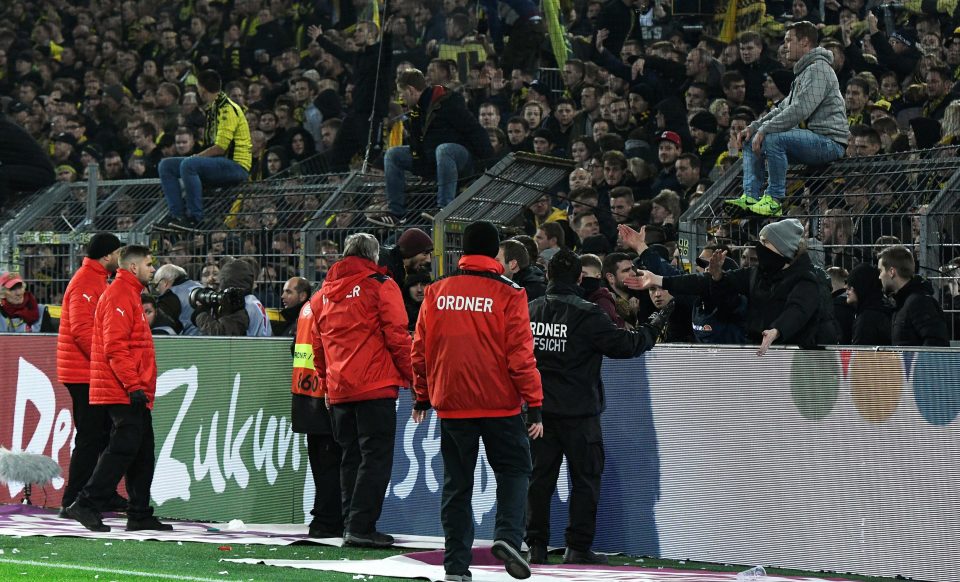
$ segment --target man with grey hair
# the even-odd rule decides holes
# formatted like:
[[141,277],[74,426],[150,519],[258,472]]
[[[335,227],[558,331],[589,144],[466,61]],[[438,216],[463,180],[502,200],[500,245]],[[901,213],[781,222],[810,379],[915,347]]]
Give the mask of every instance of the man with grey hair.
[[392,471],[396,420],[396,405],[399,389],[412,387],[411,339],[407,331],[408,319],[400,287],[377,262],[380,246],[376,238],[367,233],[357,233],[346,238],[343,258],[331,267],[320,290],[310,301],[314,317],[313,352],[319,392],[324,394],[329,407],[335,440],[343,450],[340,474],[344,513],[344,546],[389,547],[394,538],[375,530]]
[[190,290],[201,286],[200,282],[190,279],[187,273],[182,267],[172,264],[166,264],[158,268],[153,279],[157,300],[158,315],[163,316],[179,335],[200,335],[199,330],[192,321],[192,317],[194,310],[189,301]]

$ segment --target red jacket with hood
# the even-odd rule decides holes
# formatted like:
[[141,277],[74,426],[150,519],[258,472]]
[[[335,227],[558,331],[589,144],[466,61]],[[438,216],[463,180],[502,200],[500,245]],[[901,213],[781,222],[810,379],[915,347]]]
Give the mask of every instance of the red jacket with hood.
[[543,396],[541,378],[536,366],[526,292],[512,281],[502,276],[503,268],[496,259],[480,255],[464,255],[459,262],[460,272],[441,279],[426,288],[413,342],[413,361],[417,402],[429,402],[441,418],[481,418],[519,415],[523,400],[532,408],[541,407]]
[[64,294],[57,343],[57,369],[59,381],[65,384],[90,384],[90,356],[95,312],[100,297],[107,288],[108,271],[98,260],[85,257],[81,266],[70,281]]
[[152,334],[142,309],[141,296],[144,287],[134,274],[124,269],[120,269],[115,280],[102,295],[96,309],[91,346],[90,384],[89,397],[90,404],[129,404],[129,393],[138,390],[143,390],[148,398],[148,407],[152,409],[156,390],[157,368]]
[[328,273],[321,289],[311,300],[315,328],[313,337],[314,363],[320,382],[320,388],[331,404],[397,397],[399,387],[412,387],[411,340],[407,329],[408,319],[398,283],[386,275],[386,269],[365,258],[349,256],[334,264]]

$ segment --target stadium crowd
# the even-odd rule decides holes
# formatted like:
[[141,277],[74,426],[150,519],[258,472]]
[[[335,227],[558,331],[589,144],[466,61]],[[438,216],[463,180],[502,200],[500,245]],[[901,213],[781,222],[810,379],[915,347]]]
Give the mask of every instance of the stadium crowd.
[[[511,151],[573,159],[569,179],[526,209],[524,229],[534,240],[512,276],[543,289],[537,270],[561,247],[599,257],[603,286],[612,293],[618,317],[633,323],[652,310],[650,298],[608,277],[604,259],[618,252],[654,271],[690,271],[677,252],[678,218],[749,146],[736,139],[746,127],[786,101],[794,81],[796,64],[784,41],[784,29],[797,20],[816,23],[824,60],[837,75],[849,137],[837,140],[849,158],[949,146],[960,131],[960,103],[955,85],[960,76],[960,38],[951,3],[867,7],[861,0],[825,4],[767,2],[755,22],[737,21],[738,36],[720,28],[713,15],[682,16],[648,2],[619,0],[564,3],[558,16],[528,2],[391,2],[387,10],[378,2],[215,1],[177,2],[160,6],[134,1],[11,1],[0,10],[0,98],[6,113],[0,207],[8,218],[26,193],[54,181],[80,181],[93,163],[103,179],[160,177],[164,159],[175,186],[163,185],[171,212],[164,222],[187,230],[158,233],[160,260],[182,268],[172,277],[216,287],[226,260],[240,257],[252,268],[254,283],[246,289],[262,307],[284,309],[284,284],[300,275],[291,257],[302,250],[297,230],[323,201],[315,194],[239,199],[215,206],[221,214],[204,218],[223,176],[200,173],[205,195],[185,181],[182,201],[176,179],[198,155],[231,161],[228,184],[307,172],[356,170],[367,156],[372,173],[384,172],[387,188],[328,219],[317,236],[316,281],[340,255],[345,234],[363,229],[396,243],[399,228],[419,218],[404,206],[404,169],[439,183],[434,213],[485,168]],[[881,196],[870,193],[895,187],[887,181],[849,180],[815,211],[798,196],[729,221],[715,231],[717,249],[729,247],[731,261],[752,265],[760,227],[781,215],[804,216],[804,242],[816,267],[833,268],[834,289],[846,288],[845,273],[864,262],[874,264],[882,247],[900,243],[915,250],[916,229],[888,217],[919,212],[929,200],[909,193]],[[41,244],[24,249],[22,276],[31,299],[42,305],[59,304],[71,272],[53,247]],[[135,202],[121,198],[98,230],[124,231],[139,217]],[[643,259],[617,235],[620,223],[642,231],[659,260]],[[952,277],[960,263],[949,254],[939,290],[927,289],[949,309],[958,302]],[[393,273],[416,298],[428,276],[414,269]],[[160,301],[160,327],[180,332],[193,325],[175,325]],[[64,201],[65,217],[82,217],[82,199]],[[954,148],[941,148],[934,155],[955,156]],[[676,337],[693,339],[696,325]],[[7,328],[18,328],[16,317],[8,317]]]

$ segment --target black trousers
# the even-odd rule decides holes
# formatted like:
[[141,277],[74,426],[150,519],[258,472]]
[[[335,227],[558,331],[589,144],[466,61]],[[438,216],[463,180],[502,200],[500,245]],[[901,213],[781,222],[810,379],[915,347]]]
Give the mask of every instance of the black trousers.
[[77,502],[83,506],[95,509],[102,507],[111,498],[121,478],[125,476],[129,502],[128,519],[143,519],[153,515],[153,510],[150,506],[150,495],[155,466],[155,444],[151,413],[149,409],[124,405],[104,405],[113,424],[108,446],[100,457],[91,477],[79,495]]
[[390,398],[332,405],[330,409],[335,438],[342,450],[342,459],[340,465],[340,479],[345,530],[350,533],[361,534],[372,533],[381,514],[385,494],[392,472],[396,426],[396,399]]
[[309,527],[325,531],[334,532],[342,531],[344,523],[342,508],[342,499],[340,479],[340,466],[342,451],[331,434],[308,434],[307,439],[309,460],[315,488],[315,495],[314,504],[311,514],[313,518]]
[[101,406],[93,406],[89,404],[89,384],[66,384],[72,400],[74,424],[76,428],[75,442],[70,461],[68,479],[62,498],[62,505],[66,507],[72,504],[91,476],[101,454],[108,445],[112,423],[105,407]]
[[591,549],[595,535],[597,509],[600,497],[601,479],[605,461],[600,416],[582,418],[544,418],[544,436],[532,442],[533,476],[529,487],[527,521],[527,545],[548,544],[550,533],[550,505],[557,483],[562,459],[565,455],[572,485],[569,500],[569,518],[566,530],[566,544],[568,548],[583,551]]
[[472,504],[475,471],[481,438],[484,445],[487,459],[493,470],[497,484],[496,495],[497,504],[494,534],[495,540],[504,540],[519,550],[523,539],[523,526],[528,485],[531,472],[530,442],[522,416],[518,415],[504,418],[441,419],[441,453],[444,463],[444,479],[441,506],[441,520],[445,536],[444,568],[447,574],[464,575],[472,562],[472,547],[475,531]]

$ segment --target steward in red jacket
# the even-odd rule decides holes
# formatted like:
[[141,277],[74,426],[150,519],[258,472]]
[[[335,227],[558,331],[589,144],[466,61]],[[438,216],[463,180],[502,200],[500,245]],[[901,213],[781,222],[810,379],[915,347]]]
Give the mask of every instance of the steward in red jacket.
[[[539,417],[544,392],[534,356],[526,291],[502,275],[503,267],[496,259],[499,249],[499,232],[490,222],[476,222],[465,227],[463,237],[464,255],[459,262],[459,271],[428,286],[416,326],[413,355],[416,399],[412,420],[422,423],[431,405],[437,409],[441,428],[441,454],[445,465],[440,519],[445,533],[444,566],[448,580],[466,576],[473,557],[471,551],[474,536],[472,502],[475,468],[481,439],[497,481],[497,511],[492,554],[504,563],[509,575],[522,579],[530,576],[530,567],[519,551],[524,529],[528,483],[532,469],[529,438],[540,438],[544,429]],[[527,428],[520,412],[524,400],[528,404]]]
[[311,513],[313,517],[308,530],[309,537],[322,538],[340,538],[343,534],[343,519],[339,469],[342,452],[334,438],[330,419],[314,363],[313,340],[315,327],[313,307],[309,300],[302,304],[296,324],[296,333],[293,349],[292,402],[291,418],[293,432],[307,435],[309,463],[315,487],[314,504]]
[[[73,407],[73,420],[76,427],[75,446],[72,452],[67,482],[62,499],[62,507],[67,507],[74,502],[79,492],[89,479],[100,455],[109,441],[110,419],[103,407],[89,405],[90,359],[95,312],[100,297],[107,288],[107,279],[118,267],[120,249],[123,245],[116,236],[108,233],[100,233],[93,236],[87,246],[87,256],[67,286],[63,300],[57,344],[57,368],[59,380],[66,386],[71,396]],[[116,494],[105,510],[126,510],[126,500]]]
[[91,476],[73,504],[66,508],[65,513],[92,531],[105,532],[111,529],[102,522],[99,511],[114,493],[121,478],[125,476],[130,499],[127,514],[127,530],[171,530],[172,526],[157,521],[150,506],[150,493],[154,474],[155,446],[151,411],[156,390],[157,371],[152,334],[142,307],[141,294],[155,272],[150,249],[130,244],[121,251],[120,266],[116,279],[102,295],[96,309],[91,347],[91,370],[90,403],[104,405],[112,423],[110,439]]
[[349,546],[386,547],[393,543],[393,537],[376,531],[387,486],[391,478],[396,427],[396,401],[399,388],[412,386],[411,341],[407,329],[408,320],[400,288],[396,282],[386,275],[386,269],[377,266],[379,243],[371,234],[359,233],[347,237],[344,246],[344,258],[331,267],[321,288],[310,301],[316,322],[312,342],[315,367],[318,373],[320,390],[327,395],[335,440],[344,451],[340,467],[345,523],[344,543]]

